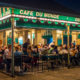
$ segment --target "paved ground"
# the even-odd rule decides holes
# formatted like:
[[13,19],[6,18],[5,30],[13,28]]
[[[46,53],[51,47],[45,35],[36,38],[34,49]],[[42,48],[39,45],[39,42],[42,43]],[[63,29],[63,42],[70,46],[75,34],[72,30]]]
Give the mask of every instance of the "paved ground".
[[53,71],[50,70],[48,73],[48,71],[44,71],[43,73],[36,72],[31,74],[27,74],[23,76],[15,76],[15,78],[12,78],[8,76],[1,73],[0,74],[0,80],[80,80],[80,68],[79,67],[77,68],[68,69],[66,68],[57,69]]

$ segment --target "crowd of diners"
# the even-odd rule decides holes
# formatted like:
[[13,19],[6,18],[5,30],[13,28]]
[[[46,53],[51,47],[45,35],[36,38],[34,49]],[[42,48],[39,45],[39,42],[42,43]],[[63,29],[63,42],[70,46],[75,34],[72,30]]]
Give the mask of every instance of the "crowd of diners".
[[[54,41],[48,45],[47,44],[45,45],[40,44],[38,45],[32,45],[31,46],[30,41],[28,38],[25,43],[21,46],[20,45],[16,46],[14,46],[14,63],[16,63],[15,66],[18,65],[20,66],[20,70],[21,68],[24,72],[28,70],[26,69],[31,69],[31,65],[37,66],[37,61],[40,59],[44,60],[48,59],[49,60],[60,59],[62,62],[64,59],[67,64],[68,62],[68,55],[69,53],[70,63],[76,63],[74,64],[78,65],[80,60],[79,61],[80,53],[80,46],[75,44],[76,43],[71,43],[69,50],[69,52],[66,44],[58,46],[56,46]],[[7,45],[9,46],[0,46],[0,69],[4,69],[7,71],[5,72],[10,72],[11,70],[11,61],[12,57],[11,50],[11,45]],[[21,57],[21,63],[18,59],[19,62],[18,63],[16,62],[17,58],[20,59]],[[54,63],[51,63],[51,67],[53,64]],[[60,62],[59,63],[60,65]]]

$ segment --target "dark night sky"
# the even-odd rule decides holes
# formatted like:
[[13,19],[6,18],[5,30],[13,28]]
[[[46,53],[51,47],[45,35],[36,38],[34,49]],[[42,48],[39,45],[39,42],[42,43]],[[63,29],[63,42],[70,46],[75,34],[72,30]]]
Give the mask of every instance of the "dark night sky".
[[[15,5],[15,3],[19,4],[20,2],[24,7],[25,5],[23,4],[25,4],[30,7],[32,6],[32,8],[34,4],[34,7],[38,7],[39,8],[40,7],[45,9],[47,6],[49,9],[52,8],[53,6],[53,9],[55,4],[55,6],[57,5],[53,2],[55,1],[60,4],[66,7],[78,12],[79,14],[80,12],[80,0],[0,0],[0,2],[14,3]],[[44,4],[48,3],[47,4],[47,5]],[[49,3],[50,5],[48,5]],[[48,7],[50,6],[50,8]],[[28,3],[29,3],[29,4],[28,5]]]
[[80,12],[80,0],[54,0],[56,1],[67,7],[72,9],[78,12]]

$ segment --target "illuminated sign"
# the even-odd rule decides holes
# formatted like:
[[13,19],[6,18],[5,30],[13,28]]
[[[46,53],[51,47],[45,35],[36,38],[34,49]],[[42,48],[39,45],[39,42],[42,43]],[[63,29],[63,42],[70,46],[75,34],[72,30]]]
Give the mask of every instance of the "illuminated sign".
[[20,14],[25,15],[29,16],[27,15],[32,16],[33,16],[33,11],[24,10],[20,10]]
[[[17,15],[21,15],[34,17],[39,18],[45,18],[49,19],[62,20],[66,21],[79,22],[80,24],[80,18],[72,17],[59,15],[48,13],[40,12],[36,11],[38,12],[34,11],[28,10],[17,9],[14,9],[14,14]],[[0,18],[1,18],[10,14],[11,14],[11,8],[0,8]]]
[[80,22],[80,18],[71,17],[67,16],[63,16],[49,13],[37,12],[36,11],[24,10],[18,9],[14,9],[14,14],[19,15],[23,15],[27,16],[38,17],[52,19],[62,20],[76,22]]

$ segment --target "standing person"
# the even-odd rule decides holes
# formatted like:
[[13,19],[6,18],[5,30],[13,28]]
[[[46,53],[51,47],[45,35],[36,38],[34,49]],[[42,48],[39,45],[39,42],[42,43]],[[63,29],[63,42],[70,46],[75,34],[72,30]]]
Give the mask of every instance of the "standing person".
[[7,69],[6,68],[7,72],[10,72],[11,62],[11,46],[10,44],[6,50],[5,50],[6,62],[6,67]]
[[24,55],[28,55],[27,50],[27,49],[30,44],[30,40],[28,38],[27,40],[23,45],[23,51]]

